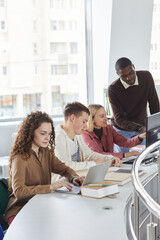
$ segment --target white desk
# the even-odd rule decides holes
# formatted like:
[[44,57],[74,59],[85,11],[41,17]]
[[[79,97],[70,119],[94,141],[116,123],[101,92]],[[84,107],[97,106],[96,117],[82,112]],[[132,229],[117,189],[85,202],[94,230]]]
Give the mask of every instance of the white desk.
[[[132,191],[132,184],[129,183],[120,188],[120,192],[117,196],[117,198],[112,199],[108,197],[101,199],[95,199],[82,197],[81,195],[76,195],[57,193],[43,194],[37,195],[30,200],[17,215],[6,233],[4,240],[48,240],[52,239],[57,240],[101,240],[105,239],[110,240],[128,240],[125,229],[124,211],[127,200]],[[150,173],[143,176],[142,178],[145,179],[154,172],[155,172],[157,168],[155,164],[149,167],[144,167],[144,170]],[[109,210],[103,209],[108,206],[113,208]]]

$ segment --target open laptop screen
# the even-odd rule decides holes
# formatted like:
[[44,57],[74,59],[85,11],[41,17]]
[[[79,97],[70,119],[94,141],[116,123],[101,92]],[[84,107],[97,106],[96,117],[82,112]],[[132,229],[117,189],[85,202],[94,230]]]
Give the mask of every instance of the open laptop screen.
[[159,140],[160,140],[160,112],[158,112],[158,113],[150,115],[151,116],[147,116],[146,121],[146,147],[147,147]]

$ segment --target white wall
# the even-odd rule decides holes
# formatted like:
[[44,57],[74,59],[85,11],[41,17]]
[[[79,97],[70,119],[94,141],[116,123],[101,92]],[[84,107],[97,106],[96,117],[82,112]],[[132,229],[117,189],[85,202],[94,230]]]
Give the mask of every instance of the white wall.
[[136,69],[149,69],[150,46],[151,36],[152,18],[153,4],[153,0],[129,0],[131,1],[125,0],[92,0],[92,14],[93,20],[92,24],[93,28],[93,50],[94,82],[94,89],[95,95],[94,102],[104,104],[103,93],[103,88],[107,88],[107,86],[117,78],[115,71],[115,63],[118,58],[125,56],[131,59],[135,65]]
[[108,76],[108,80],[109,84],[115,80],[117,76],[115,72],[114,66],[117,59],[124,56],[130,58],[134,64],[136,69],[149,69],[150,48],[151,38],[152,19],[153,5],[153,0],[129,0],[131,1],[125,0],[113,0],[112,19],[111,33],[110,52],[109,72]]

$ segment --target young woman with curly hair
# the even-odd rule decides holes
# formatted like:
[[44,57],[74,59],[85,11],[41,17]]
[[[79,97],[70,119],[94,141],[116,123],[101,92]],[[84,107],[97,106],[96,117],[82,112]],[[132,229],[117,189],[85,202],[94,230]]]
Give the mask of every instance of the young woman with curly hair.
[[114,144],[116,144],[121,147],[130,148],[141,143],[144,138],[146,137],[146,133],[143,133],[136,136],[130,139],[127,138],[122,135],[117,133],[114,129],[112,125],[107,124],[107,118],[105,110],[103,106],[98,104],[90,104],[88,107],[90,114],[87,125],[87,129],[82,132],[82,135],[83,139],[90,149],[96,152],[103,154],[111,154],[121,159],[124,157],[126,158],[131,156],[135,156],[139,154],[139,152],[135,151],[126,152],[126,153],[121,152],[115,153],[114,150]]
[[20,210],[35,194],[48,193],[57,189],[63,186],[67,187],[70,191],[72,187],[70,184],[62,180],[58,182],[51,184],[51,173],[57,173],[68,178],[69,181],[76,185],[80,185],[83,181],[83,177],[80,178],[75,171],[68,167],[63,163],[54,155],[55,135],[53,123],[52,119],[50,118],[48,114],[37,111],[31,113],[25,118],[23,120],[19,130],[10,154],[9,168],[10,178],[12,183],[12,187],[13,191],[10,197],[9,203],[5,215],[8,220],[9,225]]

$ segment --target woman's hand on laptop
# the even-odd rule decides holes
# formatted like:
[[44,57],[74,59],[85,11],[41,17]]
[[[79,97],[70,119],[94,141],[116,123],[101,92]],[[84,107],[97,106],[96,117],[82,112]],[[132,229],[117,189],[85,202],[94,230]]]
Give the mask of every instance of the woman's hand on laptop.
[[112,160],[111,165],[109,166],[119,167],[123,164],[122,163],[120,159],[116,157],[115,156]]
[[50,190],[53,191],[57,190],[58,188],[65,187],[70,191],[72,190],[72,187],[68,182],[62,180],[55,182],[55,183],[50,185]]
[[73,184],[77,186],[81,186],[83,182],[85,177],[83,176],[79,177],[74,177],[72,181]]

